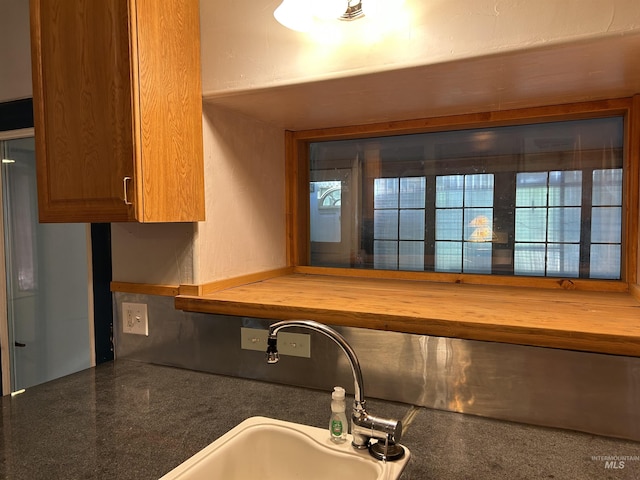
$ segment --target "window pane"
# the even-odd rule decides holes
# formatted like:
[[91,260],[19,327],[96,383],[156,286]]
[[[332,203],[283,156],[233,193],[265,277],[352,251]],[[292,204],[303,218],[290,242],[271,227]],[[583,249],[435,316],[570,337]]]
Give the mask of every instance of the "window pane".
[[336,243],[341,241],[341,209],[340,205],[341,191],[341,181],[316,181],[310,183],[310,238],[312,242],[331,242]]
[[593,173],[593,184],[592,205],[597,206],[622,205],[622,169],[605,169],[603,170],[595,170]]
[[590,278],[609,279],[620,279],[620,267],[621,249],[620,245],[609,245],[595,244],[591,246],[590,259]]
[[400,210],[400,240],[424,240],[425,226],[425,218],[424,209],[420,209],[416,210]]
[[465,240],[473,242],[491,242],[493,238],[493,210],[489,208],[482,209],[478,208],[465,208],[464,211],[465,222],[464,229],[464,236]]
[[592,222],[591,241],[594,243],[621,243],[621,207],[594,207],[592,210]]
[[477,174],[475,175],[465,175],[465,180],[464,207],[489,207],[493,206],[494,177],[493,174]]
[[385,240],[389,239],[396,240],[398,239],[398,210],[376,210],[374,213],[374,239],[379,240]]
[[438,209],[436,212],[436,240],[462,240],[463,211],[462,209]]
[[546,222],[547,208],[517,208],[515,218],[515,238],[516,242],[542,242],[546,241]]
[[522,207],[547,206],[547,172],[536,172],[534,173],[517,173],[516,198],[516,207]]
[[580,206],[582,203],[582,171],[553,171],[549,173],[549,206]]
[[441,272],[462,272],[462,242],[452,242],[438,241],[435,246],[435,270]]
[[400,208],[418,208],[425,209],[426,180],[425,177],[410,177],[406,178],[400,178]]
[[464,247],[463,272],[468,273],[476,273],[487,274],[491,273],[492,253],[492,243],[477,243],[465,242]]
[[518,275],[539,276],[544,276],[545,272],[545,259],[546,249],[545,244],[529,243],[520,243],[515,245],[514,258],[514,274]]
[[464,179],[463,175],[436,176],[436,208],[449,208],[462,207],[463,205]]
[[577,207],[571,207],[569,208],[551,208],[547,211],[549,216],[548,223],[548,236],[547,240],[550,242],[571,242],[580,243],[581,219],[581,208]]
[[374,208],[378,209],[385,208],[398,208],[398,201],[399,183],[397,178],[376,178],[374,181]]
[[398,267],[398,243],[395,241],[382,241],[376,240],[374,243],[374,269],[383,269],[396,270]]
[[580,246],[575,244],[548,244],[547,251],[547,276],[579,277],[579,262]]
[[424,242],[419,242],[401,241],[399,244],[399,257],[398,268],[401,270],[416,270],[420,271],[424,270]]

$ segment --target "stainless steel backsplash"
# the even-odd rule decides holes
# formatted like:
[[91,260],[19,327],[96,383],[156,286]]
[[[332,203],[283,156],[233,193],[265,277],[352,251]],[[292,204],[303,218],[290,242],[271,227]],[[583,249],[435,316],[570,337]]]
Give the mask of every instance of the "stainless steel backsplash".
[[[363,370],[365,396],[504,420],[568,429],[640,441],[640,358],[579,352],[565,350],[407,334],[346,327],[333,327],[347,339],[357,354]],[[263,352],[240,349],[240,328],[245,327],[267,329],[273,320],[189,313],[175,310],[172,298],[137,294],[114,293],[114,338],[116,358],[126,358],[151,363],[331,391],[333,386],[341,385],[353,394],[353,378],[345,357],[334,343],[321,335],[307,331],[311,336],[311,358],[282,356],[278,365],[267,365]],[[121,333],[121,302],[139,302],[148,304],[149,337]]]

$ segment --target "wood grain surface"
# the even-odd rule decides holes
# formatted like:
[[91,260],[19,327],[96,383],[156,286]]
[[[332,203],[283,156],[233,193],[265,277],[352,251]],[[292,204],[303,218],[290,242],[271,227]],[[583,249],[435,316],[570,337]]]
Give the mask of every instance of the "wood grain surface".
[[395,331],[408,333],[500,342],[635,356],[640,356],[640,303],[627,292],[604,292],[443,283],[408,280],[328,276],[295,273],[223,290],[199,297],[182,295],[176,297],[176,308],[187,311],[276,319],[310,319],[330,324]]

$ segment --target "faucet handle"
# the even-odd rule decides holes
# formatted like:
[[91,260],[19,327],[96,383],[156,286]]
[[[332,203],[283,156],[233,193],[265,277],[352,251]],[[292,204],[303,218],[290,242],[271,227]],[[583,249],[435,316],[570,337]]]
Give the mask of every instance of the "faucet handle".
[[358,412],[354,407],[354,412],[352,418],[352,434],[354,438],[353,445],[357,448],[365,448],[369,446],[369,442],[371,438],[375,438],[384,442],[395,444],[400,442],[402,435],[402,422],[398,420],[382,418],[370,415],[364,410]]
[[376,436],[374,437],[395,444],[399,443],[401,439],[403,431],[402,423],[400,420],[379,418],[380,417],[374,417],[374,424],[373,429],[385,434],[382,436]]

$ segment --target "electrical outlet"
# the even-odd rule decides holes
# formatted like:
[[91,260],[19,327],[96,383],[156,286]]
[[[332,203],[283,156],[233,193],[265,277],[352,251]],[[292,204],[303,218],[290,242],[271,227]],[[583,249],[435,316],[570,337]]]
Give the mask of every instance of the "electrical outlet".
[[[310,358],[310,334],[304,334],[285,332],[280,332],[278,335],[278,350],[281,355],[297,356],[299,357]],[[242,349],[266,352],[268,335],[268,330],[241,327],[241,347]]]
[[133,303],[122,302],[122,312],[123,332],[133,334],[148,336],[148,323],[147,304]]

